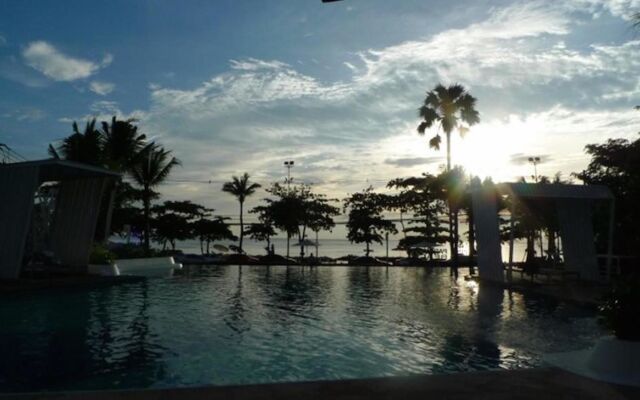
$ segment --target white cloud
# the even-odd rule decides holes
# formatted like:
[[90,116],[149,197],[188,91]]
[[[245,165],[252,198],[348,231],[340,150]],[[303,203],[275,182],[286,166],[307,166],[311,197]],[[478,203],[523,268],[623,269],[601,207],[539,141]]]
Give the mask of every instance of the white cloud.
[[35,121],[40,120],[46,116],[46,113],[42,110],[38,108],[32,107],[22,108],[18,109],[2,114],[2,117],[15,119],[15,120],[20,122],[27,121]]
[[[399,173],[418,174],[427,170],[435,172],[443,154],[429,149],[425,138],[416,135],[416,110],[425,93],[437,83],[461,82],[478,97],[482,120],[465,140],[454,139],[454,162],[465,162],[486,145],[477,173],[497,174],[502,180],[529,174],[527,165],[512,165],[510,155],[534,153],[550,156],[540,168],[543,174],[578,171],[586,164],[583,145],[618,136],[629,137],[640,129],[640,115],[629,106],[638,88],[636,74],[640,65],[640,41],[575,46],[571,30],[590,15],[565,2],[521,2],[502,9],[492,10],[485,20],[461,29],[450,29],[429,37],[362,52],[360,60],[339,60],[354,73],[348,81],[326,82],[306,74],[292,65],[276,60],[232,60],[228,71],[192,87],[173,88],[164,83],[150,85],[150,109],[140,114],[142,131],[156,136],[184,162],[184,167],[174,172],[177,179],[222,181],[234,173],[249,172],[264,185],[283,176],[282,160],[295,159],[294,175],[298,180],[320,182],[319,189],[337,197],[372,184],[379,187]],[[164,192],[171,198],[180,198],[186,190],[194,200],[210,204],[212,186],[184,184],[167,186]],[[116,103],[95,103],[93,112],[103,115],[122,114]],[[225,209],[228,200],[224,198],[213,207]],[[504,158],[502,166],[492,160]]]
[[115,85],[112,83],[96,81],[92,81],[89,86],[89,89],[93,92],[102,96],[106,95],[110,93],[115,89]]
[[55,81],[71,81],[86,78],[96,73],[99,69],[108,65],[112,62],[113,57],[109,54],[99,63],[69,56],[61,52],[52,45],[44,41],[36,41],[31,43],[23,50],[22,55],[27,65],[37,70]]
[[99,121],[110,121],[113,116],[115,116],[119,119],[134,119],[144,124],[148,114],[147,112],[140,110],[136,110],[126,113],[121,110],[117,102],[102,100],[101,101],[97,101],[91,104],[89,108],[90,113],[78,116],[67,116],[58,118],[58,122],[68,124],[74,122],[80,122],[95,118]]
[[591,12],[595,17],[599,17],[603,11],[605,11],[616,17],[620,17],[627,20],[631,19],[632,15],[640,10],[640,0],[573,0],[574,5],[579,8]]

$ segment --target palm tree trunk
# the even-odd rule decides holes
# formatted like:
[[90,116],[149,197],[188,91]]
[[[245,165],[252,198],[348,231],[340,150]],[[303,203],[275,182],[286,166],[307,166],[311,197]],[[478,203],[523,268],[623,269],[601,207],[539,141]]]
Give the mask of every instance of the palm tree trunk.
[[475,273],[474,266],[473,258],[476,252],[475,245],[475,236],[474,217],[472,207],[468,208],[468,232],[470,264],[469,266],[471,275]]
[[239,245],[239,250],[241,255],[243,252],[243,237],[244,233],[243,224],[243,203],[244,202],[240,201],[240,226]]
[[109,185],[107,190],[109,190],[107,208],[104,225],[104,235],[102,239],[107,243],[111,234],[111,223],[114,209],[115,197],[119,182],[114,180],[112,184]]
[[369,242],[366,242],[366,257],[369,257],[370,251],[370,246]]
[[151,231],[150,222],[150,190],[148,186],[145,186],[143,194],[144,214],[145,225],[144,244],[144,252],[148,255],[150,251],[150,235]]
[[447,171],[450,171],[451,169],[451,142],[450,138],[451,134],[450,132],[446,132],[446,136],[447,156]]

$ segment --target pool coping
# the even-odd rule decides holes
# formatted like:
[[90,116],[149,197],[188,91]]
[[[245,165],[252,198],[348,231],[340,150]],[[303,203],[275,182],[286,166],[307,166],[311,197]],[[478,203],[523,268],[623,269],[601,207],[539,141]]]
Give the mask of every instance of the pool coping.
[[236,400],[253,399],[302,399],[306,400],[323,399],[391,399],[400,398],[404,400],[415,399],[530,399],[535,400],[546,399],[605,399],[610,400],[640,398],[640,388],[614,385],[580,376],[557,368],[536,368],[534,369],[469,372],[441,375],[416,375],[410,376],[347,380],[280,383],[233,386],[213,386],[154,389],[78,392],[28,393],[20,394],[0,394],[0,400],[48,400],[52,399],[75,400],[83,399],[90,400],[116,399],[120,400],[175,399],[187,400],[204,399],[232,399]]

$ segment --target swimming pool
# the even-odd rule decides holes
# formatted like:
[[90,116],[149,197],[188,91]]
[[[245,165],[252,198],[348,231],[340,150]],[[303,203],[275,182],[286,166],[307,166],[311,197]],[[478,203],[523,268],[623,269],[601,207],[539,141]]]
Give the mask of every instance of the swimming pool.
[[0,392],[21,391],[102,389],[237,384],[404,375],[419,373],[443,373],[491,369],[514,369],[540,365],[543,353],[583,348],[601,335],[592,311],[549,299],[513,293],[460,280],[452,282],[447,270],[417,268],[309,267],[256,267],[220,266],[186,271],[188,275],[95,289],[53,290],[0,296]]

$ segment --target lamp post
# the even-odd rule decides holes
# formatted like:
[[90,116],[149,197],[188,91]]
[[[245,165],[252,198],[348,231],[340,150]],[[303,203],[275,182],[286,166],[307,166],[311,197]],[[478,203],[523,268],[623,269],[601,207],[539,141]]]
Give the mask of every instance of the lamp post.
[[290,160],[291,161],[285,161],[284,164],[285,168],[287,168],[287,177],[285,180],[286,185],[287,183],[287,187],[289,190],[290,186],[291,181],[292,183],[291,173],[291,169],[294,165],[294,161]]
[[[291,174],[291,169],[294,165],[294,161],[293,160],[289,160],[284,162],[285,169],[286,167],[287,169],[287,179],[286,177],[285,182],[287,185],[287,190],[290,190],[290,185],[292,181]],[[290,252],[290,236],[288,232],[287,234],[287,259],[289,258]]]
[[529,156],[528,161],[533,164],[534,168],[534,175],[533,177],[536,183],[538,183],[537,164],[541,161],[540,157],[536,156],[534,157],[530,157]]

